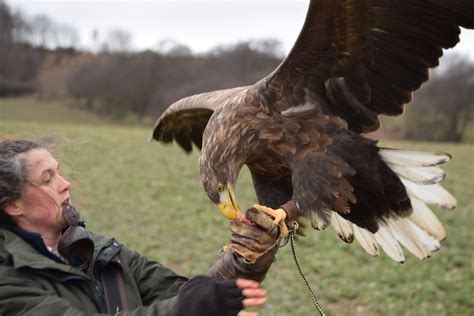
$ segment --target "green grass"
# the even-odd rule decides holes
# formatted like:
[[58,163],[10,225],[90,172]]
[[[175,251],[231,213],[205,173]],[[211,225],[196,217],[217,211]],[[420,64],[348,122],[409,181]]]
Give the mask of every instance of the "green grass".
[[[80,209],[89,229],[116,238],[128,247],[142,253],[187,276],[205,273],[217,257],[217,250],[229,240],[228,223],[207,198],[201,186],[198,169],[198,152],[186,156],[178,147],[146,142],[152,129],[111,125],[85,113],[68,110],[58,106],[26,99],[14,100],[0,100],[0,136],[17,137],[36,137],[53,134],[62,137],[62,143],[52,149],[73,182],[72,194],[73,202]],[[472,186],[474,177],[473,146],[463,144],[398,142],[382,141],[383,146],[411,149],[444,151],[452,154],[453,160],[445,167],[449,175],[443,184],[459,199],[456,211],[435,210],[448,232],[448,237],[439,253],[422,262],[407,252],[407,262],[401,266],[383,254],[377,258],[369,257],[358,244],[349,245],[341,242],[330,227],[324,233],[307,229],[307,236],[298,240],[296,246],[303,270],[328,315],[473,315],[474,272],[473,267],[473,214],[474,206]],[[261,311],[261,315],[314,315],[313,306],[293,263],[289,246],[278,251],[277,259],[264,283],[269,292],[269,304]],[[249,206],[256,200],[247,169],[240,174],[237,196],[242,207]]]

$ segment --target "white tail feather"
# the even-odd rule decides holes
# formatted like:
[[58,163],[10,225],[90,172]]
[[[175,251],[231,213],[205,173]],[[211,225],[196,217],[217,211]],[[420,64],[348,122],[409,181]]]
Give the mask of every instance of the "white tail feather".
[[387,218],[382,222],[379,223],[379,230],[374,234],[365,229],[360,227],[352,223],[353,229],[354,237],[366,252],[373,256],[378,256],[380,247],[386,252],[389,257],[398,262],[403,263],[405,259],[403,251],[400,245],[401,244],[417,257],[423,259],[430,257],[432,253],[440,249],[440,242],[414,223],[409,218]]
[[348,243],[352,243],[354,236],[353,226],[351,222],[348,221],[341,216],[335,212],[331,212],[331,224],[332,226],[335,230],[340,238],[344,241]]
[[426,167],[439,165],[447,162],[451,159],[450,155],[444,153],[430,152],[409,151],[392,149],[381,149],[379,153],[383,160],[388,163],[408,167]]
[[440,168],[436,166],[432,167],[406,167],[394,164],[388,164],[393,171],[400,177],[411,181],[418,184],[428,185],[429,184],[435,184],[441,182],[445,177],[445,172]]
[[445,172],[438,165],[448,162],[451,158],[448,154],[431,152],[420,152],[386,149],[381,149],[379,152],[381,157],[393,171],[397,174],[404,185],[411,200],[413,212],[408,218],[394,218],[386,220],[388,226],[388,231],[393,233],[400,243],[416,256],[420,258],[425,258],[429,256],[440,248],[440,240],[446,239],[446,233],[441,223],[435,215],[428,207],[425,203],[432,204],[445,208],[451,209],[455,207],[457,203],[455,198],[439,184],[445,177]]
[[424,202],[429,204],[433,204],[443,208],[451,209],[455,208],[457,203],[455,198],[446,190],[442,186],[438,184],[428,185],[420,185],[404,179],[401,179],[402,183],[404,184],[407,189],[409,196],[413,196]]
[[[434,252],[440,249],[440,240],[446,239],[446,233],[440,221],[425,203],[434,204],[444,208],[454,208],[457,202],[455,198],[439,184],[445,177],[445,173],[438,165],[448,162],[451,158],[448,154],[432,152],[420,152],[389,149],[381,149],[379,153],[381,157],[394,172],[398,175],[405,186],[412,203],[413,214],[406,218],[389,218],[379,223],[379,229],[375,234],[350,222],[335,212],[331,212],[331,224],[341,238],[347,242],[351,242],[355,238],[366,252],[373,256],[378,256],[380,246],[393,260],[402,263],[406,260],[399,242],[417,257],[421,259],[427,258]],[[316,212],[311,212],[311,224],[318,229],[323,229],[328,225],[327,221],[318,216]]]
[[440,241],[431,236],[425,231],[421,228],[412,222],[413,228],[414,229],[424,248],[431,253],[438,251],[441,247]]
[[379,224],[379,229],[374,235],[375,239],[386,253],[388,255],[394,260],[398,262],[403,263],[405,259],[403,252],[400,246],[395,237],[391,231],[390,228],[383,224]]
[[[368,231],[368,230],[346,220],[334,211],[331,215],[331,224],[338,234],[340,238],[347,242],[344,238],[350,237],[356,239],[364,250],[369,254],[373,256],[378,256],[380,247],[386,252],[389,257],[398,262],[403,263],[405,259],[403,251],[400,245],[401,244],[413,254],[420,259],[424,259],[430,257],[432,253],[440,249],[440,242],[421,227],[412,221],[412,217],[404,218],[389,218],[379,223],[379,230],[374,234]],[[432,217],[434,217],[430,210],[428,209]]]
[[399,218],[395,219],[391,218],[387,220],[387,223],[394,235],[401,244],[406,248],[413,254],[420,259],[424,259],[430,256],[430,252],[425,249],[417,231],[414,230],[413,225],[409,220],[403,218]]
[[353,226],[354,236],[364,250],[368,253],[373,256],[378,256],[379,254],[379,247],[377,242],[375,239],[374,235],[370,232],[363,228],[361,228],[355,224],[353,224]]
[[323,230],[330,224],[327,219],[321,216],[318,211],[310,211],[310,221],[312,225],[313,228],[319,230]]
[[444,208],[454,208],[456,205],[456,200],[452,195],[438,184],[444,179],[445,175],[444,171],[436,166],[450,160],[450,156],[444,153],[424,152],[409,151],[390,149],[381,149],[379,153],[381,157],[394,172],[400,177],[410,196],[413,196],[427,203],[437,205]]
[[429,208],[425,203],[421,201],[416,198],[412,197],[411,200],[413,211],[412,215],[409,216],[409,219],[422,229],[432,236],[438,240],[444,240],[446,237],[446,232],[443,226],[439,220],[433,212]]

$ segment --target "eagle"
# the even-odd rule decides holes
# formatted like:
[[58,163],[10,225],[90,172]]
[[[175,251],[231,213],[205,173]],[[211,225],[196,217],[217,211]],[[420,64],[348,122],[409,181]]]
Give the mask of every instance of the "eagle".
[[311,0],[303,27],[291,51],[274,71],[253,85],[202,93],[184,98],[174,103],[157,119],[153,132],[153,139],[165,143],[175,141],[187,152],[192,151],[193,143],[201,150],[199,165],[202,183],[208,196],[228,219],[246,220],[236,200],[235,185],[241,168],[246,165],[250,171],[259,205],[254,206],[269,214],[285,236],[289,222],[306,218],[317,231],[332,226],[343,241],[350,243],[355,239],[370,255],[378,256],[381,249],[397,262],[404,262],[405,258],[401,244],[418,258],[425,259],[440,248],[440,241],[446,238],[446,231],[427,203],[450,209],[456,206],[456,199],[439,184],[446,175],[439,166],[452,158],[448,154],[435,152],[419,152],[378,147],[377,141],[364,136],[380,128],[379,115],[400,116],[415,91],[429,78],[429,69],[438,65],[444,49],[454,47],[459,41],[460,27],[473,29],[474,25],[474,0]]

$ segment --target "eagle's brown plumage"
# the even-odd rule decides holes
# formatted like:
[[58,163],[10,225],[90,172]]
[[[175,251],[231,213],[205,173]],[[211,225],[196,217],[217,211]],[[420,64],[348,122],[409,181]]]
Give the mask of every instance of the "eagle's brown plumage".
[[[453,47],[459,40],[460,27],[474,28],[474,2],[469,0],[450,1],[446,0],[360,1],[312,0],[303,28],[291,52],[275,71],[254,85],[200,94],[183,99],[172,105],[157,121],[153,136],[157,141],[170,142],[174,139],[187,151],[192,151],[192,142],[202,149],[200,164],[203,185],[212,201],[219,203],[218,184],[234,185],[241,167],[246,164],[251,172],[259,203],[275,208],[290,200],[299,206],[299,216],[308,217],[315,228],[322,229],[331,223],[345,241],[352,241],[352,235],[362,238],[361,245],[371,254],[378,253],[377,243],[398,261],[403,261],[389,240],[392,235],[412,251],[422,247],[420,243],[409,244],[418,230],[402,219],[409,216],[413,222],[437,240],[444,238],[444,231],[433,220],[434,230],[420,220],[421,207],[413,216],[410,196],[425,199],[418,189],[398,176],[415,183],[422,173],[437,191],[442,171],[436,165],[448,160],[447,155],[380,151],[375,142],[360,135],[379,129],[378,114],[401,115],[404,104],[410,102],[412,92],[428,79],[428,69],[437,65],[443,49]],[[454,199],[444,191],[439,191],[446,195],[445,206],[454,207]],[[429,256],[430,251],[418,250],[419,257]],[[429,172],[437,174],[428,180]],[[416,169],[421,167],[438,168],[434,169]]]

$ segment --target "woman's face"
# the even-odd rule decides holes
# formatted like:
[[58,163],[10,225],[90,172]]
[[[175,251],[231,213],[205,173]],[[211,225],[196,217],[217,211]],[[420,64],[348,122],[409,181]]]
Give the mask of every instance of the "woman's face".
[[18,201],[24,217],[22,222],[31,230],[32,228],[38,231],[51,231],[58,232],[62,230],[66,225],[63,215],[63,207],[64,203],[69,201],[69,189],[71,184],[60,175],[58,163],[46,149],[35,149],[25,154],[25,161],[27,173],[27,182],[24,196]]

